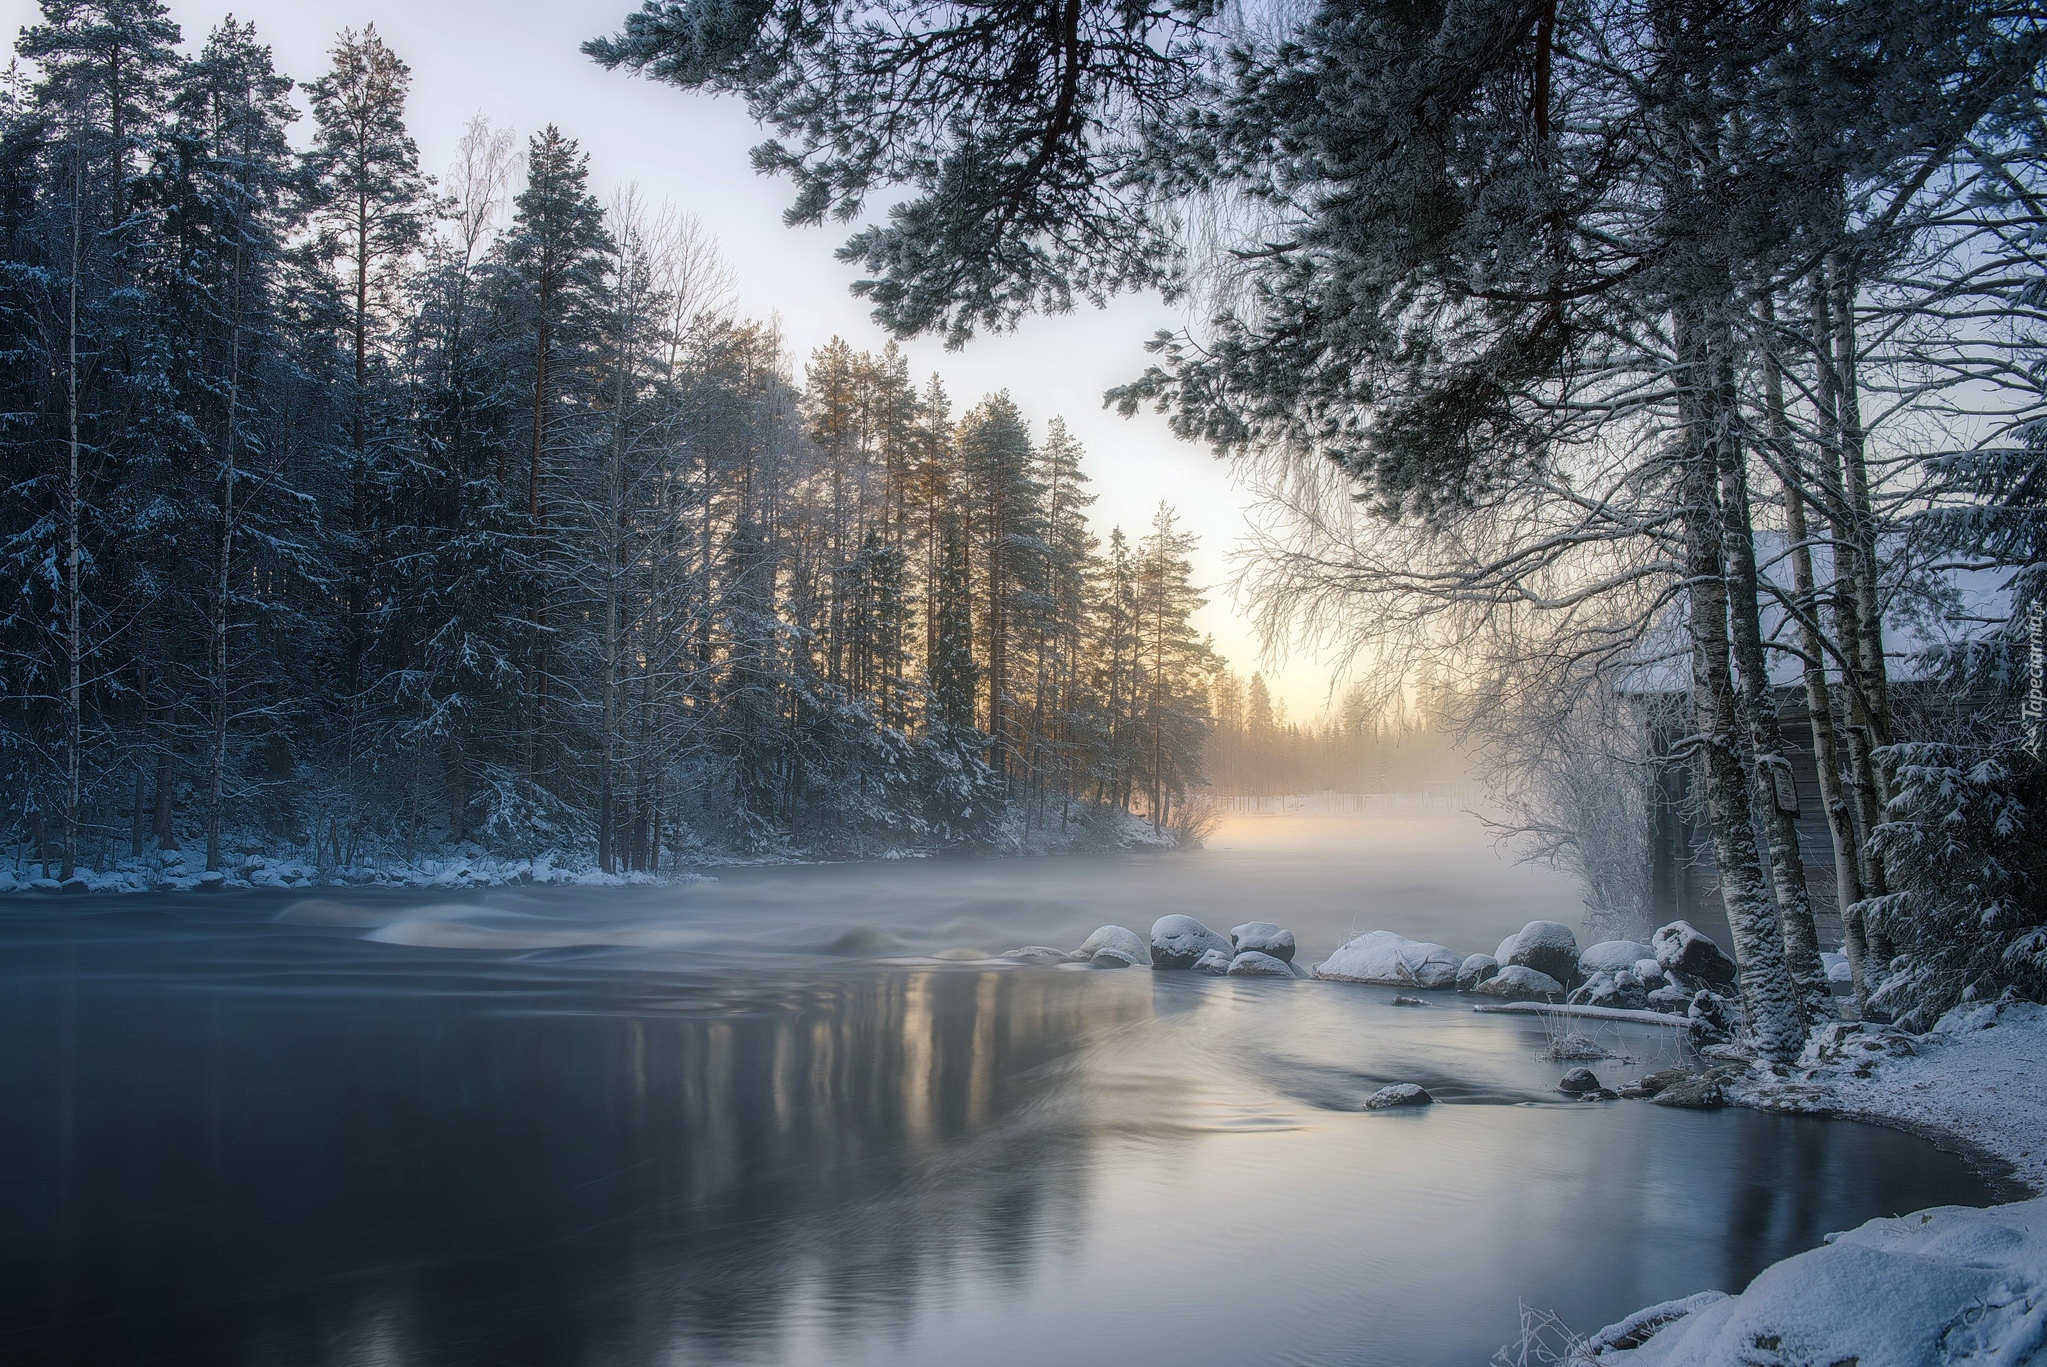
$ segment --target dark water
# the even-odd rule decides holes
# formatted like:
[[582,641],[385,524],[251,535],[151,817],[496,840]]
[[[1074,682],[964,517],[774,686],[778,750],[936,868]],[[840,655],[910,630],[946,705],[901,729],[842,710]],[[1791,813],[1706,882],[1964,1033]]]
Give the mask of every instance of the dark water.
[[[1376,988],[933,962],[934,951],[1075,940],[1116,904],[1128,925],[1183,908],[1223,927],[1254,914],[1295,924],[1311,962],[1353,926],[1393,925],[1472,949],[1565,902],[1562,884],[1502,865],[1460,825],[1420,823],[1246,829],[1177,859],[902,865],[733,873],[714,885],[665,890],[28,902],[0,906],[0,1360],[8,1363],[403,1364],[1373,1364],[1482,1363],[1513,1333],[1520,1301],[1588,1330],[1644,1303],[1710,1286],[1736,1289],[1764,1264],[1874,1215],[1992,1196],[1956,1159],[1888,1130],[1752,1114],[1556,1102],[1539,1023],[1471,1013],[1450,996],[1402,1009]],[[1626,1029],[1604,1041],[1635,1061],[1595,1065],[1619,1077],[1677,1056],[1670,1032]],[[1362,1097],[1390,1081],[1422,1081],[1449,1104],[1411,1113],[1359,1113]]]

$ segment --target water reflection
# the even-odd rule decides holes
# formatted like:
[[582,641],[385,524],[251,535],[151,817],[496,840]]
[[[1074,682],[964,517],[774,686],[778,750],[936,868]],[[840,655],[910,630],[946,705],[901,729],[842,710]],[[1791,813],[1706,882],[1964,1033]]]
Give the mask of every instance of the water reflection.
[[[12,913],[0,923],[0,1360],[10,1363],[401,1364],[990,1364],[1482,1363],[1513,1331],[1517,1302],[1554,1308],[1581,1328],[1704,1285],[1736,1289],[1764,1264],[1874,1215],[1992,1195],[1954,1159],[1893,1131],[1744,1113],[1556,1103],[1539,1022],[1463,1011],[1451,998],[1400,1009],[1379,989],[1159,974],[901,966],[766,953],[689,966],[633,938],[682,934],[647,906],[531,893],[521,914],[545,922],[551,943],[458,948],[366,940],[365,928],[426,919],[399,899],[365,898],[323,918],[272,920],[279,907],[193,909],[194,903]],[[1605,1038],[1633,1062],[1596,1065],[1619,1076],[1670,1058],[1671,1032],[1631,1028]],[[1420,1080],[1446,1100],[1425,1113],[1361,1114],[1372,1089]],[[986,872],[930,868],[931,923]]]

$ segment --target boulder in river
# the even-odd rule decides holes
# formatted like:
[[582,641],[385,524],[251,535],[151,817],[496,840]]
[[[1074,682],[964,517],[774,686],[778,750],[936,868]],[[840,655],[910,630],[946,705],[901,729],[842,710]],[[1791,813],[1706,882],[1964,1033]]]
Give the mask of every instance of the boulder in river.
[[1647,1009],[1648,995],[1639,979],[1629,969],[1616,972],[1595,972],[1582,984],[1571,992],[1567,999],[1570,1004],[1595,1006],[1612,1009],[1637,1010]]
[[1392,1000],[1391,1005],[1398,1007],[1421,1007],[1427,1005],[1421,998],[1405,995],[1396,995]]
[[1248,951],[1236,955],[1229,963],[1227,974],[1232,976],[1293,978],[1293,971],[1286,963],[1270,955],[1256,951]]
[[1374,931],[1357,937],[1340,947],[1313,971],[1321,979],[1440,990],[1455,987],[1461,962],[1447,947],[1426,942],[1411,941],[1393,931]]
[[1498,973],[1500,964],[1494,956],[1482,953],[1476,953],[1467,957],[1460,966],[1456,981],[1459,990],[1469,992],[1475,990],[1479,984]]
[[1568,1070],[1557,1085],[1557,1090],[1567,1095],[1577,1096],[1603,1090],[1602,1085],[1591,1069],[1584,1067],[1577,1067]]
[[1230,933],[1230,943],[1235,952],[1254,951],[1264,953],[1288,963],[1294,962],[1297,946],[1293,932],[1266,921],[1253,921],[1234,927]]
[[1652,937],[1655,958],[1665,971],[1712,984],[1730,984],[1735,980],[1736,966],[1716,942],[1681,919],[1660,928]]
[[1548,975],[1522,965],[1507,965],[1492,977],[1477,985],[1474,992],[1506,1001],[1561,1001],[1565,990],[1562,983]]
[[1555,921],[1533,920],[1503,945],[1500,957],[1503,966],[1519,966],[1532,969],[1562,983],[1572,982],[1579,974],[1579,960],[1575,935],[1567,926]]
[[1152,968],[1163,970],[1185,970],[1193,967],[1204,954],[1213,951],[1228,952],[1232,947],[1223,937],[1194,918],[1183,914],[1170,914],[1158,918],[1151,929],[1150,952]]
[[1397,1108],[1425,1106],[1433,1104],[1434,1098],[1427,1090],[1414,1083],[1401,1083],[1380,1088],[1363,1102],[1364,1110],[1372,1111]]
[[1726,1104],[1724,1083],[1738,1074],[1739,1069],[1715,1069],[1709,1072],[1665,1085],[1650,1098],[1654,1104],[1689,1109],[1714,1109]]
[[1193,966],[1194,971],[1219,976],[1227,974],[1232,958],[1228,952],[1221,950],[1209,950]]
[[1624,971],[1633,972],[1639,960],[1654,958],[1654,951],[1650,946],[1630,940],[1601,941],[1588,947],[1577,956],[1580,970],[1589,975],[1599,972],[1617,973]]
[[1033,945],[1004,951],[1000,957],[1023,962],[1066,962],[1070,957],[1067,952],[1049,946]]
[[1150,965],[1150,952],[1145,942],[1132,931],[1118,925],[1106,925],[1099,928],[1085,940],[1073,958],[1086,961],[1097,967],[1111,968]]

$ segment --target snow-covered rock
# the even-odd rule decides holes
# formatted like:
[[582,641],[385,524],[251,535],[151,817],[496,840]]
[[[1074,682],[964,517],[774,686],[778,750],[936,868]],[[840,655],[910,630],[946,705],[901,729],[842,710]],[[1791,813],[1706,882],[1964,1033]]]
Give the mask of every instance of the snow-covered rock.
[[1069,959],[1067,952],[1048,946],[1035,945],[1022,947],[1005,951],[1001,957],[1024,962],[1062,962]]
[[1853,1364],[1867,1367],[2023,1367],[2047,1360],[2047,1197],[1989,1208],[1941,1207],[1867,1223],[1762,1271],[1739,1296],[1699,1296],[1643,1311],[1593,1337],[1584,1350],[1590,1362],[1618,1367],[1714,1367],[1732,1363]]
[[1568,1003],[1626,1010],[1642,1010],[1648,1007],[1647,992],[1631,970],[1622,970],[1618,972],[1603,971],[1594,973],[1567,997]]
[[1229,963],[1226,973],[1230,976],[1293,978],[1294,972],[1285,962],[1265,953],[1254,951],[1248,951],[1236,955]]
[[1509,1001],[1559,1001],[1564,995],[1563,984],[1550,976],[1523,965],[1508,965],[1473,989],[1476,993]]
[[1841,952],[1823,951],[1820,955],[1823,971],[1830,984],[1841,986],[1852,985],[1852,971],[1847,955]]
[[1669,982],[1667,975],[1659,963],[1652,957],[1645,957],[1634,964],[1632,970],[1647,990],[1653,991]]
[[1225,950],[1209,950],[1193,965],[1194,971],[1220,976],[1227,974],[1233,956]]
[[1231,945],[1236,952],[1254,951],[1264,953],[1289,963],[1293,963],[1297,950],[1296,940],[1292,931],[1264,921],[1251,921],[1233,928],[1230,934]]
[[1716,942],[1680,919],[1661,928],[1652,935],[1655,957],[1664,970],[1708,983],[1725,984],[1734,982],[1737,967]]
[[1230,951],[1230,942],[1195,918],[1182,914],[1168,914],[1157,919],[1150,931],[1150,957],[1152,968],[1164,970],[1181,970],[1192,968],[1204,954],[1214,951]]
[[1343,945],[1314,970],[1314,976],[1328,980],[1415,987],[1431,990],[1447,989],[1456,986],[1461,960],[1444,946],[1409,940],[1393,931],[1375,931],[1355,938]]
[[1088,961],[1098,967],[1125,967],[1150,964],[1150,952],[1144,940],[1128,929],[1117,925],[1106,925],[1099,928],[1086,939],[1074,955],[1076,959]]
[[1602,941],[1588,947],[1578,955],[1578,962],[1582,971],[1588,975],[1600,972],[1616,973],[1625,971],[1633,972],[1637,961],[1654,958],[1654,951],[1650,946],[1630,940]]
[[1671,1015],[1686,1015],[1694,994],[1679,985],[1666,981],[1663,985],[1652,990],[1647,995],[1647,1009]]
[[1478,985],[1498,972],[1500,965],[1495,957],[1489,954],[1477,953],[1467,957],[1460,966],[1456,981],[1458,989],[1467,992],[1475,990]]
[[1670,1081],[1655,1091],[1651,1099],[1656,1104],[1684,1109],[1715,1109],[1727,1102],[1726,1084],[1738,1077],[1742,1070],[1733,1066],[1724,1066],[1704,1073]]
[[1414,1083],[1401,1083],[1380,1088],[1363,1102],[1364,1110],[1376,1110],[1433,1105],[1434,1098],[1427,1090]]
[[1575,934],[1560,922],[1539,920],[1530,922],[1511,939],[1511,947],[1503,943],[1504,954],[1499,957],[1503,966],[1520,966],[1532,969],[1562,983],[1568,983],[1578,975],[1579,961]]
[[1567,1071],[1557,1085],[1558,1091],[1573,1096],[1591,1093],[1602,1090],[1602,1084],[1592,1070],[1583,1066],[1573,1068]]
[[1733,1013],[1727,1000],[1703,988],[1694,995],[1686,1010],[1694,1043],[1722,1042],[1733,1034]]

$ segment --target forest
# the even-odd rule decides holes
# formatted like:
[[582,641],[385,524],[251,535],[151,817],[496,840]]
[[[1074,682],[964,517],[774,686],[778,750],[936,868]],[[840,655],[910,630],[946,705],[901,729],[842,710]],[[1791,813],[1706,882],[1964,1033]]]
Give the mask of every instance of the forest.
[[[1384,687],[1425,667],[1453,675],[1467,741],[1546,852],[1581,869],[1595,912],[1631,910],[1651,814],[1671,789],[1703,837],[1678,855],[1709,871],[1735,945],[1748,1037],[1758,1057],[1783,1062],[1834,1015],[1817,959],[1822,923],[1846,948],[1858,1011],[1925,1027],[1958,1002],[2047,993],[2047,776],[2041,765],[2040,615],[2046,558],[2047,14],[1978,0],[1830,0],[1733,6],[1689,0],[1446,0],[1442,3],[1217,6],[1206,0],[836,4],[820,0],[646,3],[584,51],[606,66],[741,100],[768,135],[753,160],[792,182],[791,223],[855,223],[840,249],[883,326],[955,342],[1135,290],[1184,305],[1187,325],[1155,335],[1152,366],[1111,392],[1128,413],[1151,407],[1261,481],[1267,494],[1247,585],[1270,640],[1321,642]],[[1808,864],[1831,866],[1839,920],[1813,896]],[[1800,841],[1799,813],[1824,813],[1823,848]]]
[[446,175],[427,175],[404,117],[411,72],[371,27],[341,32],[324,75],[295,86],[250,25],[228,19],[185,56],[176,21],[157,0],[45,0],[0,102],[0,565],[0,832],[49,877],[186,848],[214,871],[245,850],[295,849],[331,871],[441,848],[583,856],[607,873],[662,870],[704,855],[869,854],[1121,838],[1130,811],[1169,831],[1200,771],[1212,653],[1189,620],[1202,601],[1171,509],[1134,537],[1092,530],[1082,450],[1056,420],[1035,435],[1006,393],[958,410],[936,377],[916,384],[902,355],[830,343],[798,366],[771,325],[736,316],[734,281],[693,219],[624,191],[600,201],[578,142],[552,125],[526,139],[475,120]]

